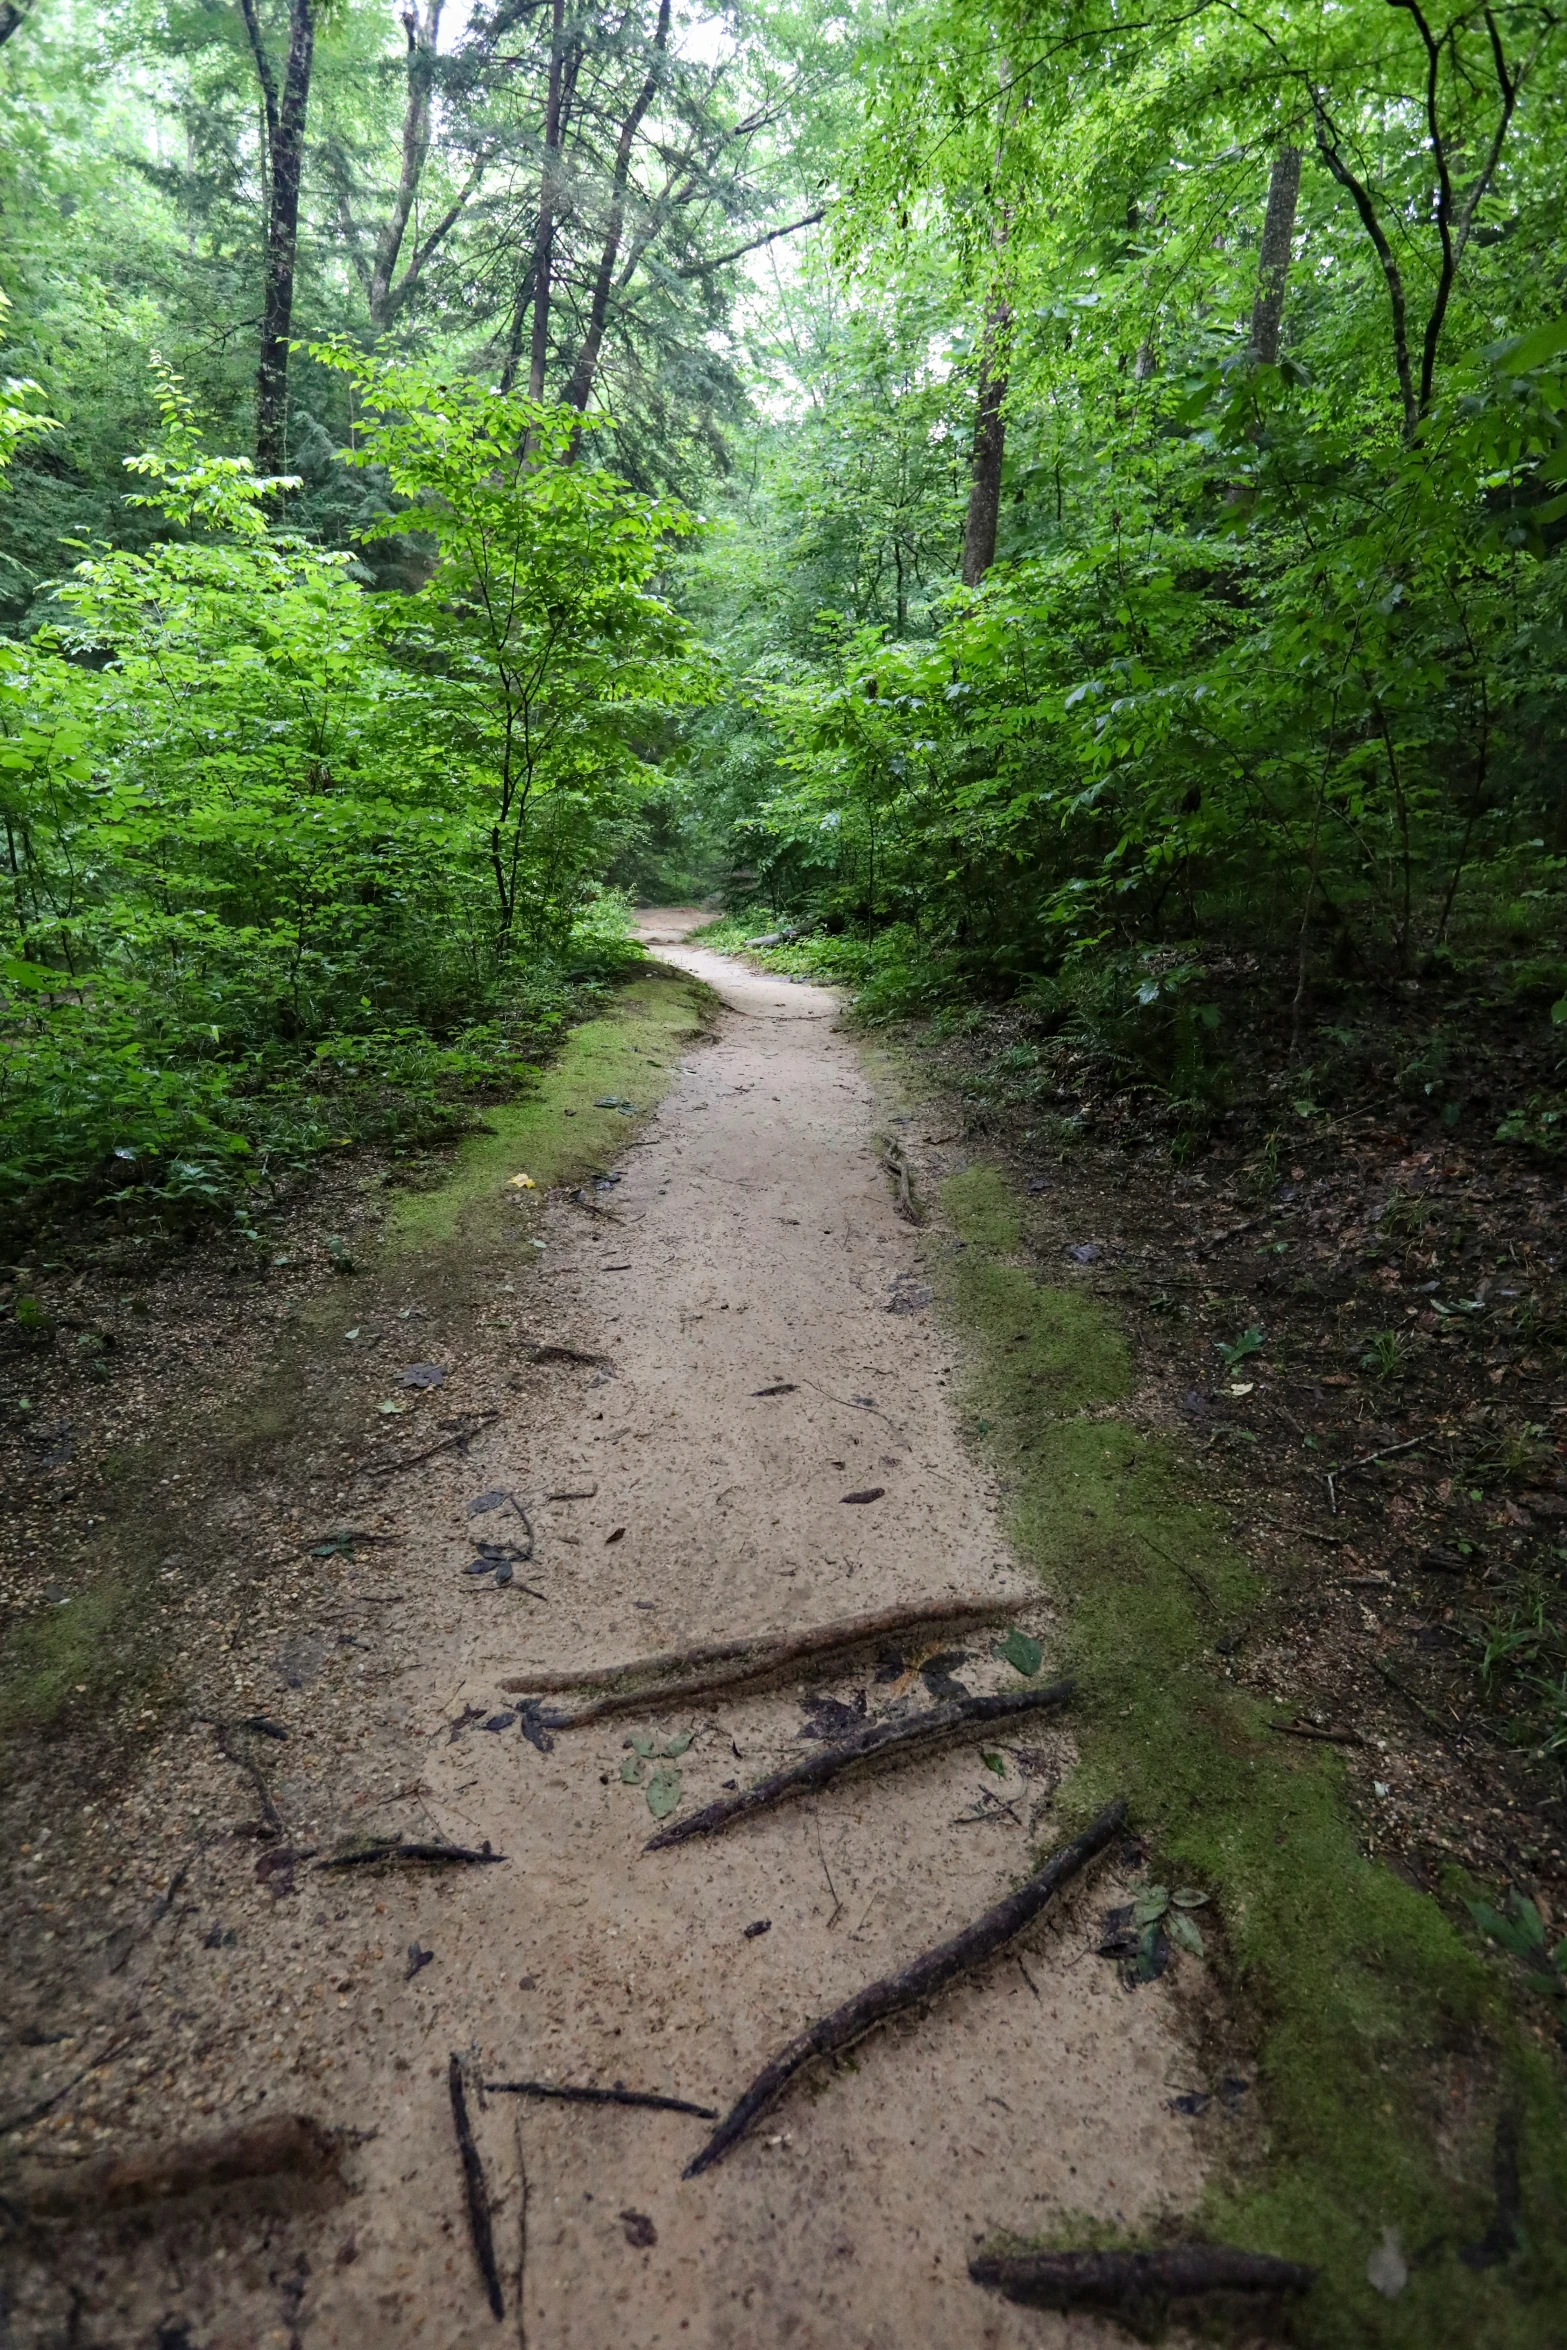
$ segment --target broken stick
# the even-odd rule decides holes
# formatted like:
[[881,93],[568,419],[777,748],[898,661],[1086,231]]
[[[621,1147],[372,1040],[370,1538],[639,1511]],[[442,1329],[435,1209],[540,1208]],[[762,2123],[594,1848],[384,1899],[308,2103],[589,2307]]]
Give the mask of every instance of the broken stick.
[[387,1838],[317,1861],[317,1870],[334,1871],[361,1866],[402,1863],[431,1865],[450,1864],[482,1865],[503,1862],[506,1857],[485,1847],[477,1850],[434,1842],[405,1842]]
[[1318,2272],[1306,2265],[1226,2247],[1186,2244],[1155,2251],[1070,2251],[975,2257],[968,2266],[971,2280],[997,2290],[1014,2302],[1045,2309],[1065,2309],[1076,2306],[1134,2309],[1141,2304],[1214,2292],[1301,2293],[1309,2290]]
[[489,2194],[481,2156],[474,2140],[468,2116],[461,2057],[454,2052],[449,2057],[448,2082],[455,2129],[463,2168],[470,2233],[493,2316],[498,2320],[504,2316],[504,2302],[494,2251]]
[[690,2179],[725,2157],[806,2064],[853,2045],[876,2025],[933,1996],[1012,1939],[1044,1909],[1061,1885],[1106,1847],[1126,1819],[1127,1801],[1118,1797],[1074,1841],[1060,1849],[1035,1876],[949,1940],[922,1954],[907,1968],[870,1985],[793,2039],[763,2068],[682,2175]]
[[827,1783],[860,1762],[890,1753],[897,1760],[1025,1712],[1061,1706],[1072,1693],[1073,1682],[1066,1680],[1039,1688],[968,1698],[933,1707],[909,1720],[875,1722],[842,1743],[826,1747],[747,1789],[721,1798],[656,1833],[645,1846],[646,1851],[660,1850],[699,1836],[721,1832],[737,1821]]
[[258,2124],[153,2150],[86,2163],[24,2188],[19,2199],[34,2217],[69,2217],[87,2210],[124,2210],[207,2189],[284,2174],[317,2179],[335,2166],[340,2154],[340,2139],[309,2116],[281,2116]]
[[[1039,1601],[1037,1594],[936,1601],[924,1607],[894,1608],[842,1619],[796,1634],[774,1633],[660,1653],[613,1667],[574,1673],[539,1671],[508,1677],[499,1685],[508,1692],[554,1693],[580,1689],[606,1692],[568,1714],[545,1718],[548,1728],[571,1726],[651,1703],[662,1704],[766,1678],[795,1663],[861,1647],[885,1635],[956,1623],[995,1620],[1021,1612]],[[652,1685],[628,1691],[617,1686],[634,1678]]]
[[486,2094],[511,2094],[538,2099],[645,2108],[682,2113],[710,2120],[718,2119],[717,2110],[666,2095],[628,2090],[618,2081],[612,2089],[527,2080],[485,2083]]

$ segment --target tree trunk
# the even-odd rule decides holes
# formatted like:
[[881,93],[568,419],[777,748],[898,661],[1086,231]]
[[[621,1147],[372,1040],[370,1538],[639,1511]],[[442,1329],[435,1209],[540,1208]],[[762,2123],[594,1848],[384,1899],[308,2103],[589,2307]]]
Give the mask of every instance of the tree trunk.
[[289,340],[291,331],[303,149],[313,57],[316,0],[290,0],[288,49],[281,98],[261,34],[254,0],[239,0],[262,92],[270,167],[262,325],[257,384],[256,467],[263,476],[282,474],[286,463]]
[[422,18],[416,0],[402,17],[407,37],[407,96],[402,129],[400,181],[394,205],[378,237],[369,290],[370,323],[379,334],[390,322],[393,277],[429,151],[431,127],[431,95],[443,0],[426,0]]
[[671,0],[661,0],[653,43],[654,55],[643,82],[624,121],[618,138],[604,244],[594,283],[586,332],[563,397],[565,402],[582,413],[586,408],[604,338],[608,308],[624,225],[625,198],[635,138],[657,89],[670,26]]
[[540,180],[540,198],[534,250],[532,319],[528,395],[535,402],[543,399],[545,386],[558,163],[562,139],[563,91],[565,56],[563,38],[564,0],[553,0],[551,45],[546,112],[544,151]]
[[1258,285],[1251,318],[1250,355],[1255,364],[1273,366],[1278,362],[1280,334],[1302,165],[1301,150],[1291,144],[1280,148],[1273,158],[1262,241]]
[[26,19],[33,4],[33,0],[0,0],[0,47],[4,44]]
[[978,586],[995,560],[1005,445],[1004,404],[1008,387],[1006,340],[1011,318],[1009,306],[999,299],[989,313],[981,364],[979,392],[971,460],[970,491],[963,539],[962,578],[965,586]]

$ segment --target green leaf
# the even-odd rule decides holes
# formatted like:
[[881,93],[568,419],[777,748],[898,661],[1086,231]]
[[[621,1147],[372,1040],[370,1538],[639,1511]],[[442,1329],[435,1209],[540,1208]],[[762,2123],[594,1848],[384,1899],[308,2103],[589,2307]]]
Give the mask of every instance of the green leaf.
[[999,1777],[1005,1778],[1006,1773],[1005,1761],[999,1753],[982,1752],[981,1759],[985,1767]]
[[684,1754],[693,1742],[694,1733],[683,1733],[663,1743],[660,1752],[667,1758],[675,1758]]
[[1547,323],[1520,337],[1489,347],[1487,352],[1505,373],[1514,374],[1528,371],[1553,358],[1567,348],[1567,316]]
[[1141,1928],[1158,1922],[1164,1917],[1170,1906],[1170,1897],[1168,1889],[1161,1885],[1148,1886],[1134,1901],[1133,1909],[1134,1923]]
[[645,1759],[651,1759],[655,1752],[655,1740],[643,1734],[631,1733],[626,1742],[636,1753]]
[[645,1791],[648,1807],[654,1818],[661,1820],[669,1816],[677,1807],[681,1799],[681,1783],[679,1771],[661,1763],[649,1779]]
[[1209,1903],[1210,1896],[1205,1892],[1195,1888],[1177,1888],[1171,1897],[1175,1908],[1186,1910],[1196,1909]]
[[1043,1654],[1041,1643],[1016,1628],[1008,1632],[1005,1640],[994,1648],[992,1653],[1000,1661],[1009,1662],[1022,1676],[1032,1678],[1039,1673]]
[[622,1761],[620,1775],[622,1782],[628,1784],[641,1784],[643,1763],[641,1758],[633,1754],[628,1754]]
[[1199,1958],[1205,1956],[1205,1945],[1199,1929],[1190,1917],[1177,1911],[1168,1920],[1167,1930],[1172,1941]]

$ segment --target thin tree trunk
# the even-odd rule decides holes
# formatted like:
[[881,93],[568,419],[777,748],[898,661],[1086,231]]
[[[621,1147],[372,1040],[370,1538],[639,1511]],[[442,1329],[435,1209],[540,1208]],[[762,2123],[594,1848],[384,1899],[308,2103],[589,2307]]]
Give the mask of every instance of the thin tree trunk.
[[1273,366],[1278,362],[1280,334],[1302,168],[1302,151],[1291,144],[1277,150],[1272,164],[1262,240],[1258,285],[1251,318],[1250,355],[1255,364]]
[[[998,279],[1011,225],[1004,204],[998,211],[992,234],[998,280],[987,315],[982,345],[975,428],[971,454],[969,501],[965,521],[961,574],[965,586],[977,587],[995,560],[1005,449],[1005,403],[1008,386],[1009,350],[1012,313]],[[1005,145],[1006,111],[1011,83],[1010,65],[1004,57],[1000,62],[1001,115],[995,162],[997,178],[1000,182]]]
[[30,13],[34,0],[0,0],[0,45],[4,44],[21,25]]
[[962,578],[965,586],[978,586],[995,560],[1005,448],[1004,406],[1008,385],[1005,345],[1011,318],[1009,305],[998,299],[988,315],[981,367],[978,402],[971,459],[970,490],[963,539]]
[[261,33],[254,0],[239,0],[263,96],[270,167],[264,296],[257,387],[256,466],[261,475],[280,475],[286,464],[288,369],[298,231],[298,212],[315,27],[315,0],[290,0],[288,49],[281,97]]
[[416,1],[402,17],[407,37],[407,97],[402,128],[400,181],[393,207],[379,235],[372,269],[369,298],[370,322],[381,333],[390,321],[392,284],[400,251],[418,192],[430,145],[432,87],[443,0],[426,0],[422,18]]
[[542,401],[545,386],[558,163],[562,134],[564,65],[564,0],[553,0],[551,44],[546,111],[544,152],[540,180],[540,199],[534,251],[532,323],[528,392],[531,400]]
[[612,180],[611,200],[603,248],[594,283],[587,330],[563,396],[565,403],[583,413],[587,405],[603,343],[609,303],[624,225],[625,199],[635,138],[657,89],[670,26],[671,0],[661,0],[653,44],[654,57],[619,134]]

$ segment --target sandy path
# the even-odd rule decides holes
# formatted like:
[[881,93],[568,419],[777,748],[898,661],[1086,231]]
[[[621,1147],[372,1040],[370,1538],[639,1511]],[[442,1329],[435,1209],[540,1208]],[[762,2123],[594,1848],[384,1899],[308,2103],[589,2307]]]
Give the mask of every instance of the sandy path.
[[[1031,1777],[1011,1761],[1002,1787],[971,1748],[804,1803],[711,1844],[642,1857],[651,1821],[641,1790],[621,1780],[626,1722],[561,1734],[545,1755],[511,1729],[484,1733],[509,1669],[587,1663],[943,1594],[1019,1588],[991,1494],[962,1448],[950,1396],[954,1358],[928,1307],[919,1234],[897,1219],[876,1155],[876,1103],[832,998],[671,942],[655,948],[716,987],[728,1009],[624,1162],[608,1223],[560,1204],[525,1318],[533,1337],[604,1354],[614,1372],[574,1371],[487,1432],[467,1460],[433,1459],[404,1498],[400,1584],[430,1593],[395,1637],[396,1701],[381,1718],[389,1776],[421,1744],[419,1803],[376,1810],[373,1823],[490,1841],[508,1863],[431,1881],[340,1879],[315,1921],[335,1949],[374,1948],[375,1999],[342,1997],[342,2043],[330,2087],[294,2101],[377,2133],[354,2154],[350,2200],[289,2225],[305,2256],[281,2332],[251,2323],[267,2262],[186,2271],[201,2344],[460,2345],[514,2337],[544,2350],[626,2350],[781,2342],[833,2350],[1098,2341],[1098,2328],[1011,2309],[968,2283],[965,2260],[995,2230],[1033,2234],[1071,2211],[1128,2220],[1195,2200],[1191,2130],[1164,2102],[1190,2081],[1168,1984],[1129,1997],[1088,1947],[1114,1878],[925,2016],[874,2036],[839,2071],[805,2082],[716,2173],[681,2183],[705,2126],[680,2116],[491,2099],[474,2120],[494,2190],[505,2329],[487,2313],[469,2246],[447,2098],[447,2052],[471,2050],[484,2077],[624,2082],[726,2108],[765,2056],[815,2014],[913,1956],[1001,1896],[1054,1834],[1048,1797],[1065,1747],[1036,1732]],[[635,1729],[696,1734],[680,1765],[688,1805],[801,1750],[798,1690],[632,1720]],[[532,1510],[538,1550],[518,1574],[546,1603],[460,1587],[470,1533],[504,1530],[504,1510],[469,1520],[471,1499],[510,1487]],[[961,1674],[971,1688],[1017,1684],[980,1644]],[[1019,1822],[966,1821],[988,1785],[1016,1803]],[[694,916],[647,917],[650,939],[677,941]],[[416,1942],[438,1961],[402,1982],[401,1952]],[[863,1673],[817,1686],[853,1703]],[[518,2304],[523,2171],[528,2249]]]

